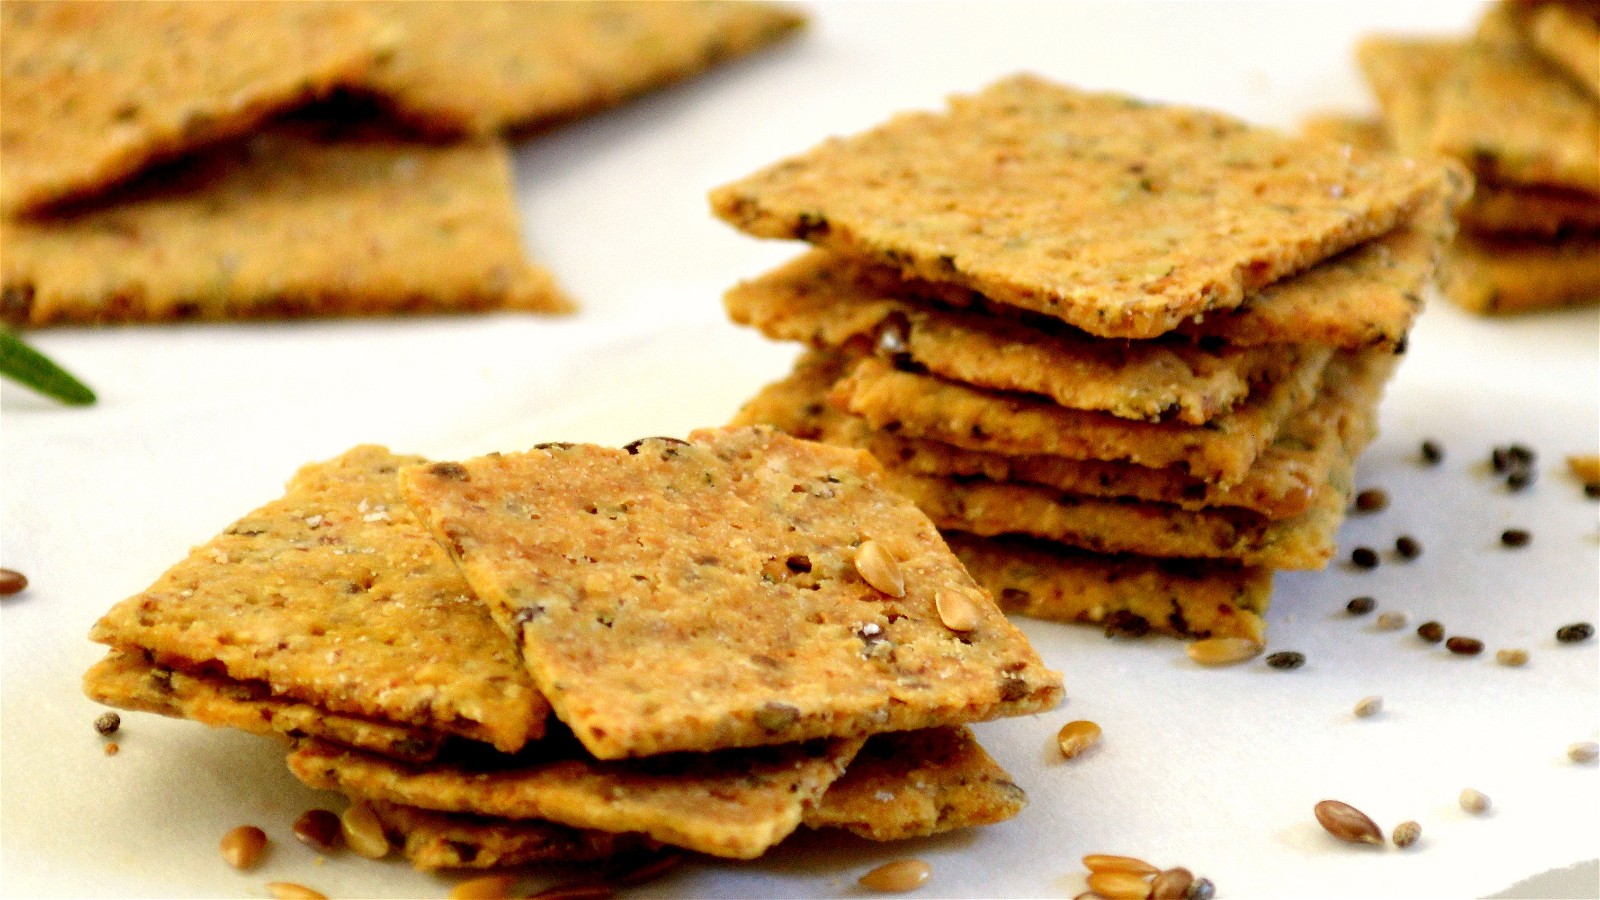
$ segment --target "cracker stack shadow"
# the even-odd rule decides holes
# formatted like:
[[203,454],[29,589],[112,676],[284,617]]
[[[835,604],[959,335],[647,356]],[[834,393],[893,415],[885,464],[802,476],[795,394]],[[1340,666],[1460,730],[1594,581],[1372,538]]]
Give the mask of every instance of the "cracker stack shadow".
[[[563,444],[439,465],[366,446],[300,471],[284,496],[243,518],[98,622],[91,637],[113,648],[85,677],[85,691],[99,702],[284,738],[292,771],[310,786],[339,791],[367,807],[418,868],[483,867],[633,854],[670,846],[722,857],[754,859],[800,826],[844,829],[874,840],[894,840],[1005,820],[1022,808],[1026,796],[977,744],[964,723],[1051,709],[1061,698],[1061,682],[965,572],[926,517],[883,485],[881,470],[867,454],[798,441],[769,429],[726,429],[637,442],[622,450]],[[903,579],[899,596],[872,587],[857,569],[856,552],[874,541]],[[955,594],[971,603],[975,621],[949,627],[942,611]]]
[[[513,310],[556,313],[573,309],[549,273],[524,258],[503,132],[528,132],[605,108],[774,43],[799,29],[804,17],[783,7],[758,3],[511,2],[99,3],[66,1],[0,5],[1,209],[0,321],[16,326]],[[353,135],[280,122],[332,94],[370,101],[399,133]],[[326,103],[314,107],[325,120],[349,109]],[[419,131],[442,143],[418,142]]]
[[1471,169],[1478,182],[1475,194],[1457,213],[1463,228],[1449,249],[1441,271],[1441,289],[1459,306],[1478,313],[1505,314],[1600,302],[1600,128],[1600,9],[1594,5],[1505,0],[1487,10],[1474,34],[1464,39],[1375,35],[1364,39],[1357,51],[1357,60],[1382,109],[1381,123],[1334,119],[1313,123],[1312,128],[1342,130],[1342,138],[1361,146],[1390,146],[1417,158],[1440,157],[1456,160]]
[[890,470],[890,482],[932,516],[983,585],[1009,610],[1102,625],[1112,632],[1263,638],[1272,569],[1317,569],[1328,562],[1349,495],[1355,458],[1375,434],[1376,405],[1415,317],[1465,179],[1456,170],[1287,137],[1212,113],[1078,91],[1021,75],[951,102],[948,112],[904,114],[867,133],[833,141],[712,192],[716,214],[754,236],[803,238],[817,247],[777,270],[731,289],[724,301],[733,320],[811,347],[790,377],[763,390],[735,419],[870,451]]

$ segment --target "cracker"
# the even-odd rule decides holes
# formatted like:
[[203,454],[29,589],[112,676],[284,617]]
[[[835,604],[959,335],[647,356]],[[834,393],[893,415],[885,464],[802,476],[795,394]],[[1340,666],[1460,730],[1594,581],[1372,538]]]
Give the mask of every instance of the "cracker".
[[[525,452],[408,469],[401,475],[410,501],[449,548],[469,583],[508,629],[520,632],[523,657],[536,685],[593,755],[606,759],[931,727],[1048,709],[1060,699],[1060,681],[966,574],[925,516],[881,485],[881,468],[865,453],[798,441],[766,428],[695,431],[688,442],[650,438],[621,449],[555,444]],[[868,585],[854,569],[855,548],[869,538],[898,559],[906,596],[893,598]],[[975,603],[980,624],[962,636],[943,626],[934,604],[939,592],[964,595]]]
[[145,651],[115,649],[88,670],[84,678],[84,692],[96,702],[121,708],[192,720],[214,727],[229,727],[255,734],[291,740],[313,736],[415,763],[435,757],[444,735],[384,722],[330,713],[311,704],[281,699],[264,683],[239,681],[203,672],[185,672],[156,664]]
[[1465,42],[1457,39],[1412,37],[1380,34],[1364,37],[1357,46],[1356,56],[1359,67],[1381,106],[1385,126],[1395,146],[1410,157],[1426,156],[1432,154],[1431,135],[1436,116],[1437,94],[1440,85],[1454,69],[1465,47]]
[[1013,817],[1027,804],[1026,794],[978,743],[971,731],[962,726],[877,735],[868,740],[846,771],[804,815],[804,824],[811,828],[839,828],[871,840],[886,841],[923,837],[967,827],[993,824]]
[[876,357],[863,358],[830,394],[831,401],[864,418],[873,428],[979,451],[1015,455],[1047,455],[1081,459],[1116,460],[1153,468],[1181,466],[1189,475],[1227,487],[1242,480],[1289,416],[1311,403],[1332,349],[1307,345],[1284,348],[1295,357],[1288,374],[1278,382],[1264,385],[1233,411],[1199,427],[1179,424],[1135,422],[1100,413],[1072,410],[1026,396],[987,391],[913,372],[903,371]]
[[419,870],[509,867],[533,863],[595,861],[654,849],[660,845],[639,834],[618,834],[568,827],[541,820],[512,820],[466,814],[441,813],[377,800],[368,800],[389,838],[396,843],[410,862]]
[[353,79],[371,64],[377,47],[375,22],[359,5],[334,3],[8,2],[0,5],[0,105],[5,111],[0,136],[5,165],[0,170],[0,206],[7,215],[99,191],[159,159],[174,156],[209,142],[249,131],[274,112],[302,103]]
[[1222,115],[1060,87],[1031,76],[1015,76],[970,97],[953,98],[948,113],[907,113],[866,134],[835,140],[712,192],[712,205],[718,215],[755,236],[803,238],[840,253],[894,266],[909,275],[970,288],[996,301],[1051,315],[1101,337],[1147,338],[1165,333],[1192,316],[1235,307],[1256,290],[1392,228],[1442,188],[1440,170],[1392,157],[1351,153],[1346,146],[1293,139]]
[[163,574],[150,588],[116,605],[92,628],[91,639],[117,647],[145,649],[160,664],[189,671],[219,667],[230,680],[266,683],[275,699],[310,703],[327,711],[480,740],[509,751],[542,734],[548,706],[528,680],[512,644],[473,595],[445,553],[404,505],[395,473],[399,466],[422,460],[366,445],[326,462],[304,467],[291,482],[285,495],[247,515]]
[[1375,427],[1374,398],[1359,391],[1320,395],[1309,407],[1293,415],[1242,481],[1224,489],[1192,477],[1177,467],[1154,469],[1122,463],[1047,456],[1011,456],[967,450],[939,442],[903,437],[875,430],[858,417],[843,413],[824,401],[830,387],[850,368],[850,357],[813,352],[802,356],[791,375],[766,387],[740,410],[731,424],[767,424],[799,437],[867,450],[889,468],[920,475],[1024,482],[1051,487],[1067,493],[1106,497],[1124,497],[1170,504],[1191,510],[1220,507],[1247,508],[1271,520],[1291,518],[1305,512],[1326,484],[1341,457],[1346,437],[1355,433],[1370,434]]
[[1573,190],[1600,196],[1600,102],[1521,44],[1474,41],[1467,44],[1449,75],[1439,85],[1430,137],[1430,149],[1465,161],[1480,178],[1496,182]]
[[1600,3],[1540,3],[1529,15],[1526,27],[1531,42],[1545,58],[1563,68],[1567,74],[1590,91],[1595,98],[1600,99]]
[[114,202],[46,218],[0,222],[3,280],[0,286],[0,318],[17,325],[462,311],[502,308],[552,312],[570,308],[547,272],[526,263],[519,237],[506,149],[494,140],[445,146],[409,143],[307,124],[282,127],[154,173],[119,195]]
[[1181,421],[1199,425],[1225,412],[1248,395],[1252,383],[1282,377],[1293,359],[1276,347],[1243,348],[1224,346],[1205,349],[1186,341],[1107,341],[1068,329],[1041,330],[1009,319],[932,308],[906,299],[905,285],[892,271],[815,250],[757,280],[741,284],[726,294],[724,304],[733,321],[755,327],[771,338],[804,341],[818,348],[846,348],[861,351],[883,346],[944,378],[985,388],[1041,395],[1064,407],[1107,412],[1120,418]]
[[361,81],[367,88],[383,95],[400,116],[433,132],[480,133],[531,126],[603,108],[748,53],[788,36],[805,22],[800,13],[772,4],[703,2],[478,2],[469,7],[431,0],[427,2],[384,2],[373,7],[395,34],[395,47]]
[[706,753],[674,754],[643,760],[595,761],[572,741],[546,740],[533,760],[501,759],[491,766],[433,764],[423,768],[318,742],[308,742],[289,754],[288,763],[295,775],[311,787],[438,811],[517,819],[543,819],[574,827],[617,833],[637,832],[658,841],[721,857],[754,859],[801,824],[803,805],[817,798],[837,779],[863,742],[858,738]]
[[1487,314],[1509,314],[1600,302],[1600,234],[1579,233],[1549,241],[1506,239],[1462,233],[1453,245],[1440,276],[1440,290],[1456,304],[1469,311]]
[[1181,637],[1243,637],[1262,644],[1266,631],[1265,614],[1272,590],[1272,569],[1207,560],[1158,559],[1138,556],[1092,554],[1059,545],[1017,537],[983,538],[951,531],[946,537],[974,577],[990,592],[1007,612],[1038,618],[1106,626],[1108,633],[1138,634],[1149,630]]

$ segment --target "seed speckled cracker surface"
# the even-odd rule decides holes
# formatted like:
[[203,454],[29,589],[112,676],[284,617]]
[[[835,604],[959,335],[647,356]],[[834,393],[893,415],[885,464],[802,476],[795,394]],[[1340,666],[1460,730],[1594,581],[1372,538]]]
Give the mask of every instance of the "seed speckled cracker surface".
[[1233,407],[1249,393],[1252,382],[1283,376],[1294,358],[1275,347],[1203,349],[1187,341],[1111,341],[1093,338],[1075,329],[1040,330],[1014,320],[945,310],[904,299],[905,284],[891,271],[816,250],[759,279],[739,285],[725,295],[725,306],[733,321],[755,327],[771,338],[804,341],[818,348],[882,349],[905,356],[936,375],[981,387],[1047,396],[1063,407],[1101,411],[1129,419],[1166,419],[1201,424]]
[[1152,468],[1181,466],[1192,476],[1225,487],[1240,483],[1289,417],[1312,402],[1332,349],[1307,345],[1284,348],[1297,358],[1284,378],[1255,392],[1231,412],[1201,426],[1130,421],[1101,413],[1072,410],[1024,395],[991,392],[922,374],[895,369],[889,362],[873,357],[862,358],[830,394],[830,400],[866,420],[872,427],[974,450],[1011,455],[1044,455],[1121,461]]
[[1027,804],[1026,794],[980,746],[970,729],[961,726],[877,735],[869,739],[844,773],[804,815],[804,824],[812,828],[840,828],[870,840],[887,841],[923,837],[962,828],[992,824],[1014,817]]
[[114,649],[84,675],[84,691],[91,699],[107,705],[196,721],[214,727],[231,727],[251,733],[292,740],[311,735],[406,761],[424,761],[434,757],[443,741],[443,734],[345,715],[334,714],[310,704],[276,697],[265,683],[239,681],[207,673],[190,673],[157,665],[146,651]]
[[1222,489],[1172,467],[1155,469],[1123,463],[1048,456],[1012,456],[968,450],[935,441],[907,438],[872,429],[864,420],[841,411],[824,401],[829,389],[853,364],[849,356],[812,352],[802,356],[791,375],[766,387],[740,410],[731,424],[767,424],[799,437],[867,450],[888,468],[921,475],[1023,482],[1047,486],[1072,494],[1131,498],[1171,504],[1190,510],[1237,506],[1276,520],[1303,514],[1326,485],[1342,454],[1346,436],[1376,427],[1373,416],[1377,386],[1362,380],[1360,389],[1320,395],[1309,407],[1293,415],[1242,481]]
[[0,206],[9,214],[97,191],[155,161],[227,136],[245,133],[276,111],[302,103],[353,79],[370,65],[378,48],[376,22],[359,4],[244,2],[7,2],[0,5],[0,105],[6,112],[0,127]]
[[291,481],[285,496],[247,515],[163,574],[150,588],[116,605],[93,627],[91,638],[115,647],[145,649],[162,665],[192,671],[219,665],[229,679],[265,682],[274,698],[310,703],[328,711],[480,740],[509,751],[542,734],[548,706],[529,681],[512,644],[475,597],[446,554],[410,512],[400,496],[397,468],[423,460],[364,445],[328,462],[305,466]]
[[586,829],[577,829],[542,820],[515,820],[465,814],[442,813],[378,800],[368,800],[389,838],[396,843],[409,861],[419,870],[502,868],[533,863],[594,861],[658,848],[658,843],[638,834],[616,834]]
[[436,0],[379,3],[371,6],[393,33],[394,46],[362,80],[364,86],[385,96],[399,115],[431,131],[481,133],[548,122],[605,107],[773,43],[798,29],[805,21],[799,13],[781,6],[751,2],[478,2],[469,6]]
[[307,124],[283,127],[184,162],[132,185],[115,203],[82,208],[52,218],[0,222],[1,318],[16,325],[470,311],[501,308],[551,312],[570,308],[547,272],[525,261],[512,199],[509,163],[504,145],[488,140],[446,146],[408,143]]
[[289,755],[290,770],[309,786],[437,811],[519,819],[545,819],[573,827],[619,833],[638,832],[656,840],[721,857],[755,858],[801,825],[804,804],[818,798],[840,775],[863,742],[858,738],[703,753],[670,754],[643,760],[596,761],[570,740],[558,749],[535,748],[540,755],[530,762],[501,761],[490,768],[434,764],[422,769],[317,742],[304,744]]
[[1388,156],[1353,152],[1345,145],[1295,139],[1218,114],[1069,89],[1026,74],[1001,81],[976,95],[952,99],[948,113],[906,113],[865,134],[831,141],[711,193],[716,214],[757,237],[802,238],[847,255],[897,267],[907,274],[976,290],[991,299],[1054,316],[1101,337],[1149,338],[1166,332],[1193,316],[1234,307],[1260,288],[1397,226],[1442,186],[1439,169]]
[[951,531],[946,538],[972,574],[1000,603],[1007,612],[1039,618],[1107,626],[1112,632],[1136,634],[1148,630],[1184,637],[1241,637],[1262,643],[1266,631],[1265,614],[1272,590],[1272,569],[1208,560],[1160,559],[1136,556],[1092,554],[1055,544],[1013,536],[987,539]]
[[1600,237],[1593,233],[1578,233],[1547,241],[1472,235],[1464,232],[1457,236],[1440,277],[1440,289],[1450,300],[1470,311],[1489,314],[1510,314],[1568,306],[1600,303]]
[[[881,485],[881,468],[865,453],[796,440],[769,429],[745,428],[696,431],[689,440],[646,439],[623,449],[553,444],[524,453],[410,468],[402,474],[408,497],[453,554],[466,578],[507,628],[520,633],[524,659],[537,686],[590,752],[603,759],[764,744],[952,724],[1049,709],[1061,696],[1059,675],[1044,668],[1034,650],[966,574],[925,516]],[[855,569],[857,549],[870,539],[894,557],[904,578],[904,597],[891,596],[867,584]],[[934,604],[941,591],[972,600],[980,619],[974,631],[958,635],[943,624]]]

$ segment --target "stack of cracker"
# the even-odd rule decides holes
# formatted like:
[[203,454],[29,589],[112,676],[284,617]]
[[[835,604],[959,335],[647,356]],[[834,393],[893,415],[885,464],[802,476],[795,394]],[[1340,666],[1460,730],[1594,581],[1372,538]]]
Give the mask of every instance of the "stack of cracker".
[[[146,321],[493,310],[557,312],[572,308],[548,272],[524,258],[503,132],[529,130],[613,104],[778,40],[802,24],[798,14],[757,3],[305,2],[100,2],[52,0],[0,4],[0,268],[0,321],[17,326]],[[358,104],[319,106],[308,122],[283,119],[336,92],[369,100],[362,127],[347,127]]]
[[752,236],[807,239],[816,249],[726,295],[730,316],[772,337],[810,344],[791,376],[760,393],[736,419],[869,451],[888,468],[891,483],[932,517],[980,581],[1008,610],[1102,624],[1112,631],[1262,638],[1273,569],[1313,569],[1328,563],[1348,497],[1355,457],[1374,435],[1375,406],[1422,300],[1459,176],[1394,157],[1283,136],[1218,114],[1078,91],[1021,75],[952,102],[947,112],[906,114],[859,136],[833,140],[712,193],[715,212]]
[[1358,48],[1358,61],[1382,108],[1382,127],[1354,130],[1356,140],[1375,139],[1417,157],[1442,156],[1464,163],[1478,179],[1475,194],[1457,213],[1462,227],[1442,267],[1441,288],[1457,304],[1476,313],[1504,314],[1600,301],[1600,4],[1507,0],[1487,10],[1475,34],[1466,40],[1391,36],[1370,36]]
[[307,784],[348,794],[420,868],[505,866],[535,861],[593,859],[672,846],[722,857],[755,858],[803,824],[887,840],[1000,821],[1017,813],[1026,796],[976,743],[965,723],[1050,709],[1060,700],[1061,682],[967,574],[925,515],[883,486],[881,469],[867,454],[800,441],[769,429],[741,428],[641,440],[622,449],[560,444],[455,463],[432,463],[368,446],[300,471],[282,498],[246,516],[99,621],[91,636],[114,649],[85,676],[86,692],[100,702],[290,739],[289,767]]

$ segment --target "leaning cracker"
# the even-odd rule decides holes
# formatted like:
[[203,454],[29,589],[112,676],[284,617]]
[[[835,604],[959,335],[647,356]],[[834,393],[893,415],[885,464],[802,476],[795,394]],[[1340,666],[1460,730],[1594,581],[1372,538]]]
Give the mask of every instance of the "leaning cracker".
[[570,308],[547,272],[525,261],[513,206],[508,156],[503,144],[487,140],[450,145],[419,144],[307,124],[283,127],[181,163],[130,187],[115,203],[73,210],[54,217],[0,222],[3,277],[0,319],[18,325],[467,311],[501,308],[553,312]]
[[442,813],[379,800],[367,800],[389,837],[416,868],[428,872],[442,869],[512,867],[534,863],[595,861],[655,849],[659,844],[639,834],[615,834],[587,829],[576,829],[541,820],[515,820],[465,814]]
[[1600,101],[1600,4],[1591,2],[1568,3],[1554,2],[1540,3],[1528,16],[1526,31],[1534,46],[1549,60],[1564,68],[1571,77],[1588,89],[1596,99]]
[[391,30],[395,46],[363,78],[361,84],[385,97],[398,115],[433,132],[483,133],[535,125],[599,109],[753,51],[789,35],[804,23],[801,14],[782,7],[754,2],[525,2],[521,0],[478,2],[469,7],[433,0],[379,3],[371,7]]
[[817,798],[837,779],[863,743],[859,738],[706,753],[674,754],[646,760],[595,761],[574,744],[538,753],[533,760],[502,759],[487,767],[435,763],[423,768],[318,742],[308,742],[289,754],[288,763],[294,774],[309,786],[437,811],[519,819],[544,819],[573,827],[617,833],[639,832],[655,840],[722,857],[754,859],[800,825],[804,804]]
[[1394,227],[1441,187],[1440,170],[1385,155],[1353,154],[1346,145],[1296,140],[1219,114],[1060,87],[1033,76],[1015,76],[970,97],[953,98],[948,112],[904,114],[865,134],[831,141],[712,193],[712,208],[725,219],[755,236],[804,238],[831,250],[899,268],[906,274],[975,290],[993,300],[1051,315],[1101,337],[1148,338],[1170,331],[1187,318],[1237,306],[1252,292]]
[[528,680],[514,649],[437,544],[402,502],[395,471],[420,459],[365,445],[325,463],[306,466],[290,483],[286,495],[244,517],[161,576],[150,588],[116,605],[92,628],[91,639],[117,647],[146,649],[158,664],[190,671],[219,666],[229,679],[266,683],[275,698],[311,703],[327,711],[471,738],[511,751],[542,734],[548,706]]
[[0,170],[0,206],[8,215],[98,191],[154,162],[251,129],[274,112],[303,103],[353,79],[373,61],[378,31],[367,11],[354,4],[241,2],[8,2],[0,5],[0,142],[6,163]]
[[923,837],[963,828],[992,824],[1014,817],[1027,804],[1026,794],[983,749],[968,727],[946,727],[878,735],[869,739],[844,773],[804,815],[804,824],[811,828],[840,828],[870,840],[887,841]]
[[1464,51],[1465,41],[1454,39],[1379,34],[1363,37],[1356,49],[1357,63],[1380,104],[1385,127],[1394,145],[1408,156],[1421,157],[1432,153],[1431,141],[1440,84],[1450,75]]
[[983,538],[951,531],[946,538],[976,579],[990,592],[1007,612],[1039,618],[1106,626],[1107,631],[1136,634],[1149,630],[1187,638],[1238,637],[1262,643],[1266,632],[1265,614],[1272,590],[1272,569],[1205,560],[1160,559],[1136,556],[1094,554],[1059,545],[1017,537]]
[[1201,347],[1187,341],[1105,341],[1068,328],[1046,330],[1003,318],[938,309],[907,299],[906,284],[891,271],[816,250],[758,279],[738,285],[724,296],[724,304],[733,321],[754,326],[771,338],[803,341],[822,349],[880,350],[907,359],[944,378],[985,388],[1042,395],[1067,408],[1103,411],[1122,418],[1180,421],[1199,425],[1225,412],[1247,396],[1254,382],[1282,377],[1294,359],[1276,347]]
[[1177,467],[1154,469],[1125,463],[1046,456],[1013,456],[968,450],[940,442],[904,437],[873,429],[861,418],[842,412],[824,401],[831,387],[852,365],[851,357],[813,352],[802,356],[789,377],[769,385],[743,406],[730,424],[768,424],[798,437],[867,450],[888,468],[920,475],[1038,484],[1072,494],[1135,499],[1171,504],[1190,511],[1224,506],[1249,509],[1273,520],[1291,518],[1305,512],[1328,483],[1344,452],[1343,447],[1350,434],[1374,428],[1372,397],[1358,391],[1322,392],[1311,405],[1290,417],[1242,481],[1225,489],[1194,478]]
[[[409,468],[402,475],[410,501],[450,549],[467,580],[508,630],[517,633],[532,679],[591,753],[603,759],[854,735],[965,722],[1050,708],[1060,697],[1060,681],[966,574],[925,516],[883,487],[881,469],[864,453],[795,440],[765,428],[696,431],[688,441],[648,438],[622,449],[553,444],[524,453]],[[867,583],[857,571],[857,552],[869,540],[899,562],[904,596],[892,596]],[[970,602],[978,625],[962,635],[945,627],[935,606],[939,596]]]
[[1592,233],[1579,233],[1549,241],[1481,236],[1462,233],[1457,237],[1441,271],[1440,288],[1447,298],[1469,311],[1487,314],[1510,314],[1570,306],[1600,303],[1600,238]]
[[255,734],[293,740],[313,736],[415,763],[435,757],[445,735],[389,723],[327,712],[311,704],[276,697],[265,683],[237,681],[205,672],[185,672],[156,664],[147,651],[114,649],[84,675],[84,689],[89,698],[106,705],[196,721],[214,727],[229,727]]
[[830,399],[878,428],[973,450],[1013,455],[1048,455],[1082,459],[1120,460],[1147,467],[1181,466],[1194,477],[1227,487],[1242,480],[1288,418],[1311,403],[1333,350],[1324,347],[1286,346],[1283,351],[1295,355],[1287,375],[1277,383],[1264,385],[1234,410],[1200,427],[1173,423],[1134,422],[1099,413],[1071,410],[1028,396],[986,391],[923,374],[898,370],[885,360],[864,357],[830,394]]

